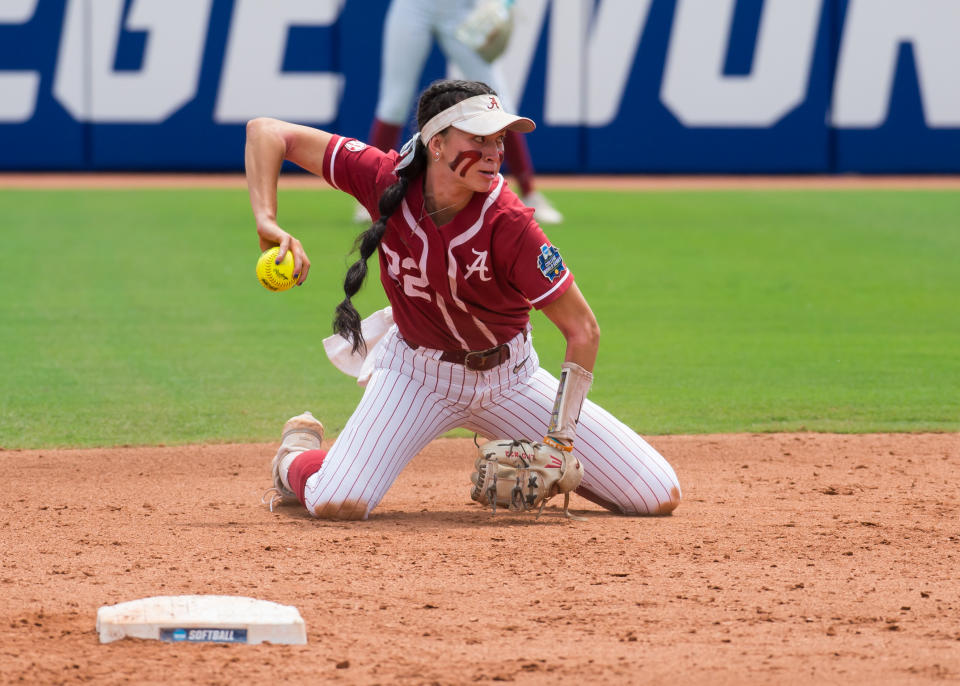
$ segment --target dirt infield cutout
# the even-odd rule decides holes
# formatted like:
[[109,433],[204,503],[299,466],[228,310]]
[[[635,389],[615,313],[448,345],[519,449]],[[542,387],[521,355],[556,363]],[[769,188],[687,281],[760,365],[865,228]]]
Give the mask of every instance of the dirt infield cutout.
[[[960,678],[960,585],[956,584],[960,545],[956,475],[960,469],[960,434],[870,435],[766,434],[650,437],[677,469],[685,499],[672,517],[628,518],[608,514],[576,496],[571,507],[589,521],[567,521],[552,504],[541,518],[487,512],[468,500],[468,476],[475,449],[469,439],[436,440],[407,468],[368,522],[317,522],[295,505],[269,512],[259,498],[268,485],[273,445],[221,445],[73,450],[0,451],[7,488],[0,523],[4,543],[0,677],[2,683],[253,683],[463,684],[688,683],[732,684],[859,683],[927,684]],[[94,627],[97,607],[149,595],[240,594],[297,606],[307,624],[307,646],[181,645],[128,639],[101,646]]]

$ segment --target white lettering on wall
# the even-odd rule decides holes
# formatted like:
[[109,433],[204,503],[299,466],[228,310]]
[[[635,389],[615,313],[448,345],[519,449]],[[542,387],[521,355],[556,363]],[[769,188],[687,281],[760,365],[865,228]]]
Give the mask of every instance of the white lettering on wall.
[[584,95],[585,48],[592,7],[590,0],[567,0],[563,2],[551,3],[547,52],[547,65],[544,100],[544,123],[560,126],[567,125],[572,126],[582,124],[585,118]]
[[126,30],[148,33],[141,69],[134,71],[115,71],[114,65],[120,34],[124,0],[69,0],[64,21],[53,94],[78,121],[139,123],[157,123],[163,121],[196,96],[212,0],[133,0],[126,23]]
[[[66,0],[55,72],[42,78],[37,65],[15,63],[0,71],[0,124],[18,124],[35,118],[40,87],[52,82],[52,95],[80,122],[163,123],[197,95],[213,0],[133,0],[124,26],[124,0]],[[827,3],[823,0],[765,0],[749,75],[723,75],[736,5],[735,0],[677,0],[660,91],[661,102],[687,127],[772,127],[807,99],[817,37]],[[519,103],[526,89],[531,68],[547,27],[545,88],[529,98],[543,100],[545,125],[606,127],[618,117],[653,0],[516,0],[514,34],[501,61],[506,102]],[[912,47],[927,127],[960,129],[960,94],[955,68],[960,64],[960,0],[849,0],[839,48],[832,104],[826,123],[837,128],[873,128],[887,122],[900,49],[906,43]],[[214,112],[214,122],[232,125],[263,114],[312,123],[333,122],[339,111],[345,75],[333,72],[283,73],[283,62],[290,26],[332,26],[340,16],[345,0],[235,0]],[[137,70],[114,70],[118,46],[124,30],[147,32],[142,63]],[[0,0],[0,25],[34,24],[39,0]],[[378,40],[377,32],[362,37],[345,33],[354,27],[342,27],[344,40]],[[211,65],[222,56],[206,55]]]
[[[345,77],[339,73],[282,73],[282,66],[290,25],[325,26],[335,23],[342,9],[343,0],[236,0],[214,118],[217,123],[239,123],[258,116],[271,116],[288,120],[316,123],[333,122],[338,112]],[[357,39],[378,40],[379,33],[372,32]]]
[[[36,108],[37,94],[41,75],[35,71],[0,71],[0,122],[9,123],[18,123],[30,120],[33,116]],[[0,24],[24,24],[34,16],[38,0],[5,0],[0,6]]]
[[805,100],[807,94],[822,0],[765,0],[751,74],[744,76],[723,75],[736,0],[678,0],[661,92],[661,100],[683,125],[694,127],[771,127]]
[[933,128],[960,128],[960,89],[957,78],[957,69],[960,64],[960,42],[957,37],[960,26],[960,2],[953,0],[850,0],[844,27],[834,89],[832,119],[833,125],[842,128],[871,128],[881,126],[887,120],[900,45],[906,41],[912,44],[926,123]]
[[628,2],[601,0],[594,15],[593,0],[555,0],[551,5],[544,118],[548,125],[574,125],[605,126],[617,116],[652,0],[632,0]]
[[599,6],[590,36],[587,55],[586,94],[586,125],[591,126],[606,126],[614,120],[619,112],[626,85],[635,63],[635,58],[652,0],[637,0],[627,3],[606,1]]

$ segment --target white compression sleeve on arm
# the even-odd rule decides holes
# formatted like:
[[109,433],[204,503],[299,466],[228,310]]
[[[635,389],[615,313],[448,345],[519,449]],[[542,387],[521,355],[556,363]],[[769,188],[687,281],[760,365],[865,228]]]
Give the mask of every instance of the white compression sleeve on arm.
[[574,441],[577,422],[579,418],[580,412],[593,379],[593,374],[574,362],[568,362],[563,363],[556,397],[546,438],[554,439],[561,447],[571,448]]

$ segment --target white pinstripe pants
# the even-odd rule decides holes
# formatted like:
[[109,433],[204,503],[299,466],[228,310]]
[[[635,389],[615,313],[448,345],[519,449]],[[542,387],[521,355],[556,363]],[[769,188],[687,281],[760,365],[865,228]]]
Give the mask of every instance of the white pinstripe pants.
[[[365,519],[404,468],[428,443],[453,428],[464,427],[488,438],[521,437],[539,441],[546,431],[559,382],[540,367],[530,340],[519,334],[509,342],[511,359],[491,371],[472,372],[461,365],[439,361],[440,351],[422,348],[412,349],[399,337],[395,327],[388,335],[361,401],[327,455],[320,470],[306,480],[304,502],[309,511],[320,518]],[[680,487],[673,469],[665,459],[638,434],[588,399],[581,410],[574,451],[586,471],[577,493],[624,514],[665,514],[673,510],[680,501]]]

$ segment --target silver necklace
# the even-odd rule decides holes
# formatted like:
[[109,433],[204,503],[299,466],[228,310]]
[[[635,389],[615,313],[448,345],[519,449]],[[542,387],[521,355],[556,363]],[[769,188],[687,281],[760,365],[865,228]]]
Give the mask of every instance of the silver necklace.
[[441,208],[431,212],[426,212],[427,199],[425,195],[424,197],[420,215],[417,221],[418,226],[424,217],[432,217],[437,214],[451,208],[455,207],[457,203],[452,204]]

